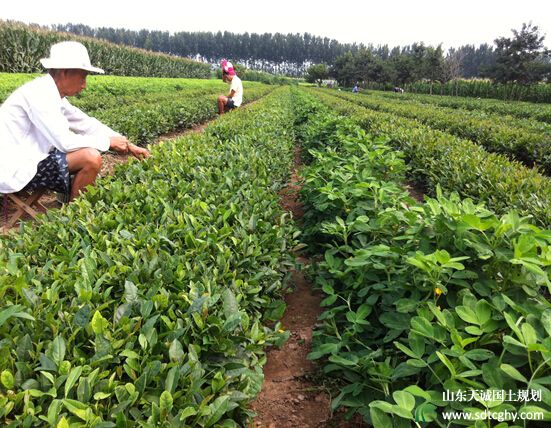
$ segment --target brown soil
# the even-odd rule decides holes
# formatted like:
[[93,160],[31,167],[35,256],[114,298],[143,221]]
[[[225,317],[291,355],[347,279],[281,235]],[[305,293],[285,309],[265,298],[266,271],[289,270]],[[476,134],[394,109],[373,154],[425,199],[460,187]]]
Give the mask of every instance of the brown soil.
[[[320,305],[321,298],[318,294],[313,292],[311,286],[306,281],[302,272],[293,272],[294,292],[286,297],[287,309],[282,321],[283,328],[291,332],[290,338],[281,349],[272,349],[267,353],[268,360],[264,368],[264,384],[261,392],[251,407],[258,415],[254,421],[254,427],[278,428],[283,427],[323,427],[330,418],[330,406],[328,394],[312,380],[318,370],[315,364],[306,358],[311,349],[312,335],[313,329],[317,319],[321,312]],[[299,260],[306,264],[307,260]]]
[[424,200],[424,193],[420,187],[410,182],[404,184],[405,189],[408,191],[410,196],[414,199],[419,202],[423,202]]
[[[251,408],[257,415],[249,428],[273,428],[362,427],[361,422],[344,422],[342,418],[331,414],[329,391],[317,381],[320,370],[316,363],[307,359],[312,345],[312,334],[318,318],[322,311],[320,304],[322,297],[305,278],[304,271],[294,271],[291,278],[295,290],[286,296],[287,309],[281,321],[284,329],[290,331],[290,338],[281,349],[270,349],[267,354],[267,362],[264,368],[264,382],[262,390],[256,400],[252,403]],[[281,204],[284,209],[292,212],[295,219],[300,219],[304,212],[299,199],[300,184],[297,173],[300,162],[300,153],[298,149],[295,153],[295,170],[287,187],[280,192]],[[303,257],[298,257],[298,262],[307,269],[310,261]]]

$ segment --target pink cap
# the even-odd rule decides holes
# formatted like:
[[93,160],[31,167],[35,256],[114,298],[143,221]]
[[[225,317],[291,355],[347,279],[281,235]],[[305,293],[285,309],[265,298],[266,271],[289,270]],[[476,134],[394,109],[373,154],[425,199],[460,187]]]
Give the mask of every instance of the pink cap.
[[235,75],[236,74],[234,68],[233,69],[233,64],[225,59],[222,59],[221,62],[221,67],[224,73],[231,75]]

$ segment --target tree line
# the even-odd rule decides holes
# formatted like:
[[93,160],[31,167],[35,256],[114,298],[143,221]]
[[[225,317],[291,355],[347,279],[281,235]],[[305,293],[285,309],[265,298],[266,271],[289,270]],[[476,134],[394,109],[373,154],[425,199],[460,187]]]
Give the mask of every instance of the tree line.
[[444,51],[441,45],[434,47],[419,43],[396,47],[341,43],[336,40],[309,34],[254,33],[210,32],[184,32],[152,31],[144,29],[138,31],[108,27],[93,28],[85,24],[55,24],[52,29],[80,35],[102,39],[115,43],[199,60],[215,64],[224,57],[253,70],[296,77],[304,75],[314,81],[330,77],[347,86],[359,82],[391,83],[401,85],[421,80],[445,82],[461,78],[489,78],[497,82],[507,82],[532,83],[550,78],[550,54],[543,44],[544,37],[539,34],[538,27],[531,24],[523,24],[521,31],[513,30],[513,38],[501,37],[495,40],[494,44],[466,45]]
[[265,34],[247,33],[240,34],[229,32],[177,32],[172,34],[167,31],[152,31],[143,29],[139,31],[107,27],[93,28],[86,25],[69,23],[54,25],[51,29],[79,35],[103,39],[111,42],[179,56],[192,58],[215,64],[222,58],[229,58],[234,62],[238,62],[251,69],[277,74],[284,74],[295,77],[301,76],[311,63],[331,63],[339,56],[347,52],[354,52],[366,47],[362,44],[344,44],[332,39],[312,35],[308,33],[299,34],[263,33]]
[[520,30],[512,30],[514,37],[500,37],[494,40],[494,45],[482,44],[478,47],[468,45],[449,49],[445,55],[441,46],[435,47],[417,43],[404,47],[396,47],[390,50],[386,47],[362,47],[354,52],[348,52],[336,58],[332,64],[322,63],[313,65],[307,70],[306,79],[311,82],[319,82],[323,79],[332,78],[345,86],[351,86],[357,83],[369,84],[374,83],[402,85],[423,80],[444,83],[461,78],[487,78],[496,83],[513,83],[528,84],[551,80],[551,53],[544,45],[544,36],[540,34],[537,26],[525,23]]

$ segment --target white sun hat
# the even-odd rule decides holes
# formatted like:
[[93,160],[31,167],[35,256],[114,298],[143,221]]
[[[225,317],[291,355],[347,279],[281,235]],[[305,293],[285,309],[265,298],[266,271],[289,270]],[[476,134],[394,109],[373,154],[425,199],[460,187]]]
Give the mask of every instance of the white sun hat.
[[64,41],[51,46],[50,51],[50,57],[41,59],[40,62],[46,69],[79,69],[104,74],[104,70],[100,68],[92,66],[90,60],[88,52],[85,46],[79,42],[71,41]]

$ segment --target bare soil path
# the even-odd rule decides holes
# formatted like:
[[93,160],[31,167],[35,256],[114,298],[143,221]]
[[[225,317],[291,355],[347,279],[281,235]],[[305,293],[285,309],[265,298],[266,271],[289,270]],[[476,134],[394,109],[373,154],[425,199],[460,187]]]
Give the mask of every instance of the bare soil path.
[[[313,329],[321,311],[320,304],[322,297],[313,292],[304,275],[304,271],[298,272],[294,271],[292,277],[294,291],[286,296],[287,309],[282,320],[282,326],[292,334],[281,349],[271,349],[268,353],[267,363],[264,367],[265,378],[262,391],[251,407],[258,415],[255,419],[253,426],[270,428],[281,427],[318,427],[329,418],[329,396],[311,381],[317,370],[313,362],[307,359],[311,346]],[[298,199],[298,193],[300,189],[296,168],[290,182],[280,193],[282,208],[292,212],[295,219],[299,219],[303,214],[302,207]],[[300,161],[300,153],[297,149],[295,156],[295,169]],[[310,263],[306,258],[299,258],[299,262],[306,266]]]
[[[304,270],[293,272],[292,279],[294,291],[285,297],[287,308],[282,320],[283,328],[290,331],[290,338],[281,349],[270,349],[267,354],[267,362],[264,368],[264,382],[261,392],[250,408],[258,414],[249,428],[273,428],[362,427],[361,422],[345,422],[338,416],[331,415],[329,391],[319,381],[319,366],[306,358],[312,347],[312,336],[318,317],[323,311],[319,304],[323,298],[307,280]],[[297,171],[300,166],[300,150],[295,151],[295,170],[287,187],[280,192],[281,204],[284,209],[292,212],[295,219],[299,220],[304,213],[299,198],[300,185]],[[306,269],[311,260],[298,256],[298,260]]]

